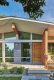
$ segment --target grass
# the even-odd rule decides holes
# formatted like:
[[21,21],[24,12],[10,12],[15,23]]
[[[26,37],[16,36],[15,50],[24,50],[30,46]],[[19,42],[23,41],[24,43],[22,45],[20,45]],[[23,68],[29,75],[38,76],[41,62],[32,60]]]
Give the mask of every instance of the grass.
[[21,77],[0,77],[0,80],[21,80]]

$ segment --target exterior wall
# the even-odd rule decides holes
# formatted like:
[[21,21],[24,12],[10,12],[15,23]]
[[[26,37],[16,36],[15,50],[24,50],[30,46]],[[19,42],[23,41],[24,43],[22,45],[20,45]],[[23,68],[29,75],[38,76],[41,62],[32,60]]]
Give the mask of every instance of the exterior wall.
[[37,64],[41,62],[41,43],[35,42],[33,43],[32,44],[32,61],[34,65],[36,63]]
[[14,43],[14,63],[21,63],[21,43]]
[[53,27],[49,27],[48,30],[48,36],[54,36],[54,25]]

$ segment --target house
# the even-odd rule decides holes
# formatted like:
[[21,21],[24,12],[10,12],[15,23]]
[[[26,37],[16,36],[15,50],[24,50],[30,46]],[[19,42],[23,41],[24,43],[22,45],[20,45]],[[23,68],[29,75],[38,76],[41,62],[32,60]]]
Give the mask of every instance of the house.
[[[54,54],[54,24],[52,23],[44,22],[33,20],[19,18],[13,17],[6,17],[4,18],[0,18],[0,62],[4,62],[2,63],[8,62],[15,63],[20,64],[18,63],[33,64],[46,64],[46,63],[48,59],[48,55],[50,55],[50,56]],[[5,43],[10,44],[12,45],[13,42],[13,49],[13,50],[8,52],[9,49],[8,48],[6,45],[7,44]],[[8,50],[5,49],[7,48]],[[12,47],[11,45],[10,47]]]

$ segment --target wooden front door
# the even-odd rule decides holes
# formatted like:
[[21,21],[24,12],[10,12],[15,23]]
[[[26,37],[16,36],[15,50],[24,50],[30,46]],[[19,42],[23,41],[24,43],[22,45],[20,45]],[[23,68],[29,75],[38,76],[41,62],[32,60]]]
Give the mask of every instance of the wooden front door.
[[32,62],[35,63],[41,62],[41,43],[37,42],[33,42],[35,43],[32,43]]

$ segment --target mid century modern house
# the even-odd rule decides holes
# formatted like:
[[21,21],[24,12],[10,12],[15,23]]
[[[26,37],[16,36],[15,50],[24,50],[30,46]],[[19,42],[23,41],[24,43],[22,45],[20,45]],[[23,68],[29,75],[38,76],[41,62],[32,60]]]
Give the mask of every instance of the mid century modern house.
[[[54,24],[52,23],[44,22],[33,20],[19,18],[13,17],[8,17],[4,18],[0,18],[0,62],[4,62],[2,63],[8,62],[20,64],[19,63],[34,64],[44,64],[47,59],[48,59],[48,55],[52,55],[54,52]],[[11,51],[11,49],[13,45],[13,49]],[[10,49],[8,48],[10,47]],[[9,44],[9,47],[8,46]]]

